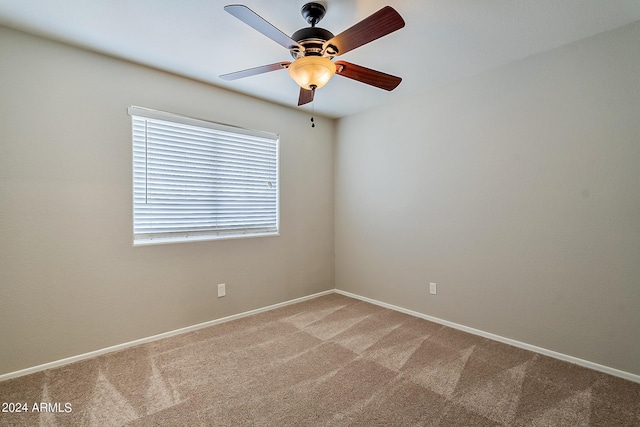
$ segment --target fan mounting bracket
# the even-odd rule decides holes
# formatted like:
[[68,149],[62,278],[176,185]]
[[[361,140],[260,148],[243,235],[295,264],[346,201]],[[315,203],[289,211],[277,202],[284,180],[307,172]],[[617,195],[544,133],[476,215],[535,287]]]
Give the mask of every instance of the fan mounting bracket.
[[320,22],[325,15],[326,11],[325,6],[319,3],[315,2],[311,2],[305,4],[301,9],[301,14],[306,21],[313,27],[319,22]]

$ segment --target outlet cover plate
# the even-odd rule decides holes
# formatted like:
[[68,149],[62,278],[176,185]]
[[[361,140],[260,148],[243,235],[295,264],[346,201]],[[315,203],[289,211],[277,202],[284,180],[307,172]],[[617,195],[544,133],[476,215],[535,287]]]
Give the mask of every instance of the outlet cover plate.
[[217,293],[218,291],[218,297],[224,297],[226,294],[226,286],[223,282],[223,284],[218,284]]
[[431,282],[430,284],[429,282],[429,288],[430,294],[431,294],[435,295],[437,292],[437,288],[436,283]]

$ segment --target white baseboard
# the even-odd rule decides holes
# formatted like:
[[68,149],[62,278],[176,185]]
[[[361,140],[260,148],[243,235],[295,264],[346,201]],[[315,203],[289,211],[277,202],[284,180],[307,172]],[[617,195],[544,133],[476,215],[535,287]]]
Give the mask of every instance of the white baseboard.
[[286,306],[333,293],[336,293],[380,306],[470,333],[520,348],[579,365],[591,369],[635,382],[640,384],[640,375],[630,373],[564,354],[469,327],[390,304],[337,289],[334,289],[252,310],[159,334],[93,351],[32,367],[21,370],[0,375],[0,381],[8,380],[14,378],[57,367],[139,345],[208,327]]
[[640,375],[630,373],[575,357],[560,353],[540,347],[490,333],[431,316],[418,312],[407,309],[341,290],[335,289],[336,293],[387,308],[463,331],[527,350],[531,351],[601,372],[635,382],[640,384]]
[[102,355],[146,343],[178,335],[241,318],[286,306],[333,293],[335,290],[329,290],[307,296],[279,303],[233,315],[170,331],[144,338],[116,345],[74,356],[51,362],[17,371],[0,375],[0,382],[6,380],[65,365],[82,360]]

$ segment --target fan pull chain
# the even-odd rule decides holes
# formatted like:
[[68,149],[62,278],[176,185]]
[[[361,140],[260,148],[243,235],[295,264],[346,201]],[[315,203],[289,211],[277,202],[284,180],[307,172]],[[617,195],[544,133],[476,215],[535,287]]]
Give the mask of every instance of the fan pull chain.
[[312,115],[310,120],[312,124],[311,125],[312,128],[315,128],[314,116],[315,114],[315,91],[316,87],[315,85],[311,85],[311,89],[313,93],[312,106]]

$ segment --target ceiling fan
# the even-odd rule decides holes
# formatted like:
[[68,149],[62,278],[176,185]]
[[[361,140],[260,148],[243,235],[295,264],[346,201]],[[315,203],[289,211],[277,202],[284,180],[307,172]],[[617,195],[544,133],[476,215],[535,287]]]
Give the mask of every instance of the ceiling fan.
[[384,7],[336,36],[327,30],[315,26],[326,14],[326,8],[320,3],[311,2],[304,5],[301,10],[302,17],[311,25],[295,32],[289,37],[246,6],[242,5],[228,5],[224,7],[227,12],[289,50],[294,60],[293,62],[278,62],[222,75],[220,77],[226,80],[233,80],[282,69],[288,69],[289,75],[300,87],[298,107],[313,101],[315,90],[325,85],[335,74],[390,91],[397,87],[402,79],[398,77],[341,60],[333,62],[334,58],[391,33],[404,27],[405,22],[396,10],[389,6]]

